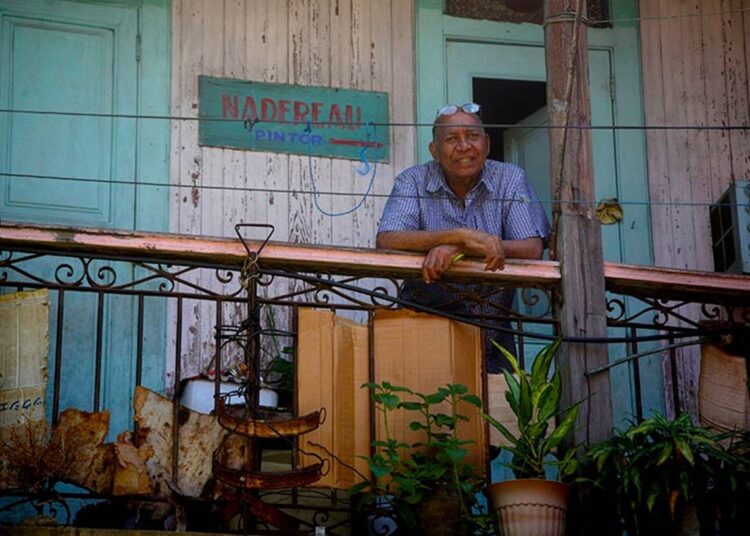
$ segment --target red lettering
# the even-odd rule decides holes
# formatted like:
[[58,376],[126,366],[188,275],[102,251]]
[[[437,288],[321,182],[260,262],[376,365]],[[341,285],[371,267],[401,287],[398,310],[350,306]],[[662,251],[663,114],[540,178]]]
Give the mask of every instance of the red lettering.
[[307,121],[306,119],[310,111],[308,104],[302,101],[294,101],[294,123]]
[[288,111],[289,113],[290,107],[290,101],[285,99],[281,99],[278,103],[279,116],[278,118],[281,122],[286,121],[286,115]]
[[261,109],[262,119],[265,121],[274,121],[276,118],[277,109],[276,111],[276,104],[273,99],[267,98],[262,98],[261,101]]
[[222,118],[226,118],[230,117],[234,119],[238,119],[238,96],[234,95],[222,94]]
[[313,102],[312,105],[312,122],[317,123],[321,117],[321,115],[323,104],[322,102]]
[[357,107],[357,118],[356,122],[354,118],[354,110],[352,105],[345,105],[345,121],[347,124],[343,127],[352,130],[358,130],[361,126],[361,107]]
[[252,96],[247,96],[245,99],[242,115],[243,120],[251,119],[252,120],[256,120],[258,116],[255,101]]
[[336,104],[332,104],[330,108],[328,119],[329,127],[333,127],[335,123],[341,125],[342,119],[341,112],[339,106]]

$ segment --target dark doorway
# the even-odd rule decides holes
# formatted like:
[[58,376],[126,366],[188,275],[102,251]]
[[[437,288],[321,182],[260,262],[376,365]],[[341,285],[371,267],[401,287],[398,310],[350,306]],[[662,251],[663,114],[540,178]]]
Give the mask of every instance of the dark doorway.
[[[482,106],[481,116],[486,125],[503,125],[514,124],[546,105],[546,82],[482,78],[473,78],[473,100]],[[504,146],[503,133],[508,129],[500,127],[487,127],[487,131],[491,139],[490,159],[504,161]]]

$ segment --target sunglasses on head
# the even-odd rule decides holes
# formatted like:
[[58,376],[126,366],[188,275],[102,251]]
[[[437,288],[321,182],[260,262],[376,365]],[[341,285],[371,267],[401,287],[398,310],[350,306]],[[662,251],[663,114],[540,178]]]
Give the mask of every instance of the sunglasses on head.
[[472,102],[468,102],[470,103],[465,103],[459,106],[459,105],[450,104],[443,107],[438,110],[436,117],[452,115],[460,111],[469,114],[478,114],[480,111],[480,105]]

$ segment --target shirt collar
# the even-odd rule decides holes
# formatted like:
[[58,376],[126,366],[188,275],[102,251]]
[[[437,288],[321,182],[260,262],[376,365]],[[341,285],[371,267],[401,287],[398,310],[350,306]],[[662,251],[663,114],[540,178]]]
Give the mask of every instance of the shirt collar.
[[[433,160],[429,164],[427,176],[426,190],[430,193],[434,193],[442,189],[451,194],[455,195],[446,183],[444,175],[437,161]],[[480,189],[482,185],[492,194],[496,194],[496,186],[493,181],[488,180],[489,172],[486,160],[481,172],[479,181],[475,187]]]

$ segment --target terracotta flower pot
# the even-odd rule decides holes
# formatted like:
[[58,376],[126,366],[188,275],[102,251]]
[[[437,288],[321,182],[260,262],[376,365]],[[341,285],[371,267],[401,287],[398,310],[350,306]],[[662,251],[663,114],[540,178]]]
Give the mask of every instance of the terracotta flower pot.
[[570,485],[555,481],[536,479],[517,479],[489,485],[485,492],[493,509],[497,511],[498,517],[499,531],[502,536],[563,536],[565,531],[568,498],[570,490]]

